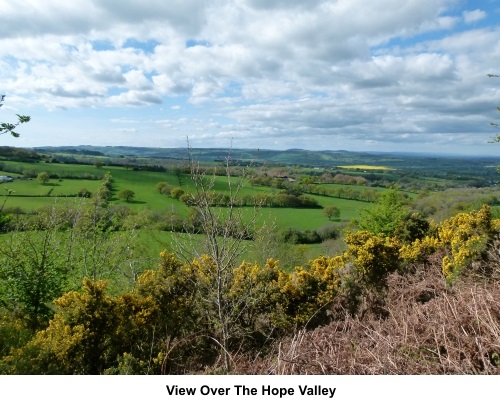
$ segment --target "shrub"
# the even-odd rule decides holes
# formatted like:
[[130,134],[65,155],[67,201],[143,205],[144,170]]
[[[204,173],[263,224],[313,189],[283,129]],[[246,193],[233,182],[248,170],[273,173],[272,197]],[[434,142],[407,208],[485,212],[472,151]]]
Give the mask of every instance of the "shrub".
[[286,243],[297,244],[313,244],[320,243],[322,240],[319,234],[314,230],[300,230],[293,228],[287,228],[281,232],[281,240]]
[[182,196],[186,193],[185,192],[182,188],[178,187],[176,187],[171,190],[170,194],[172,198],[179,200],[181,196]]
[[171,194],[171,192],[174,188],[175,187],[166,182],[158,182],[156,186],[157,191],[161,194],[170,196]]
[[77,195],[80,197],[84,198],[88,198],[92,197],[92,193],[87,189],[86,188],[82,188],[78,193]]
[[340,228],[338,224],[331,223],[329,222],[320,227],[316,232],[320,237],[322,242],[331,239],[335,239],[339,237],[340,233]]

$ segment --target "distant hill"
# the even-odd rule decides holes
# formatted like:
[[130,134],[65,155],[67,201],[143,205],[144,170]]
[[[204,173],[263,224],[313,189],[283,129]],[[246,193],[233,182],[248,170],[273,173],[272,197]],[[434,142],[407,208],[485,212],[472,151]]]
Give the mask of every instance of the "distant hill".
[[[331,169],[338,166],[355,165],[363,165],[386,166],[394,169],[407,170],[450,172],[461,172],[465,168],[470,168],[471,172],[489,166],[493,170],[499,164],[500,158],[480,156],[460,156],[428,154],[370,152],[354,152],[343,150],[336,150],[312,151],[301,149],[278,150],[258,149],[195,148],[191,149],[194,158],[202,162],[216,162],[225,161],[229,155],[233,162],[254,162],[258,164],[266,164],[293,165]],[[33,151],[43,153],[56,153],[79,154],[91,156],[126,157],[136,157],[162,159],[188,160],[188,148],[163,148],[116,146],[100,146],[82,145],[69,147],[54,147],[32,148]]]

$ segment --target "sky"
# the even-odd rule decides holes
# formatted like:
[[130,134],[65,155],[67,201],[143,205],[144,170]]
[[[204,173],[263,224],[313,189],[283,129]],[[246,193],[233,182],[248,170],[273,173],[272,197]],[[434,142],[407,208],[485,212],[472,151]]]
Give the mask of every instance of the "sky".
[[207,147],[238,148],[421,152],[500,155],[500,144],[488,143],[497,133],[489,122],[500,122],[500,78],[486,76],[500,73],[500,0],[95,0],[0,0],[0,93],[6,95],[0,114],[0,122],[14,122],[17,114],[32,116],[30,123],[19,126],[20,139],[1,134],[0,144],[22,147],[94,145],[164,147]]

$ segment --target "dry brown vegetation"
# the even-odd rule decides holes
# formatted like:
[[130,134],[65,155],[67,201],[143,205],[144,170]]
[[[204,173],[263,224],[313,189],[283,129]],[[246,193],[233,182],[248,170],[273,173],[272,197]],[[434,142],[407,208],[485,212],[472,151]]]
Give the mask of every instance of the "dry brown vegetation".
[[262,359],[241,361],[237,372],[248,374],[477,374],[500,374],[500,245],[498,242],[488,253],[487,261],[474,264],[469,274],[464,276],[452,286],[447,284],[442,274],[440,266],[442,257],[438,255],[429,258],[427,263],[415,266],[410,274],[389,274],[387,294],[381,307],[379,300],[365,301],[363,315],[350,316],[338,300],[331,313],[336,319],[326,326],[311,331],[301,330],[292,337],[276,343],[271,353]]

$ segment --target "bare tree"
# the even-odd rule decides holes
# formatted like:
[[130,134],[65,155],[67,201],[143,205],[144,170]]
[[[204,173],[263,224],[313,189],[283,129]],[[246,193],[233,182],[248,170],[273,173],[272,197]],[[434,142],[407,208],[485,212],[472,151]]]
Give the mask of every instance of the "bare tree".
[[[177,235],[174,242],[177,253],[189,263],[193,258],[205,258],[202,267],[203,276],[196,278],[195,283],[209,326],[216,336],[209,336],[220,346],[226,372],[231,371],[230,341],[236,331],[237,325],[246,297],[233,297],[230,293],[234,277],[234,270],[247,247],[246,241],[252,237],[256,227],[259,211],[262,201],[255,201],[254,207],[241,207],[239,196],[244,185],[246,169],[240,168],[241,172],[237,177],[232,175],[231,166],[232,159],[230,152],[226,158],[224,169],[226,194],[214,193],[216,182],[220,178],[215,170],[209,174],[194,158],[192,149],[188,147],[189,155],[190,174],[194,189],[189,202],[196,217],[196,228],[192,226],[183,234]],[[197,234],[202,234],[201,242]]]

